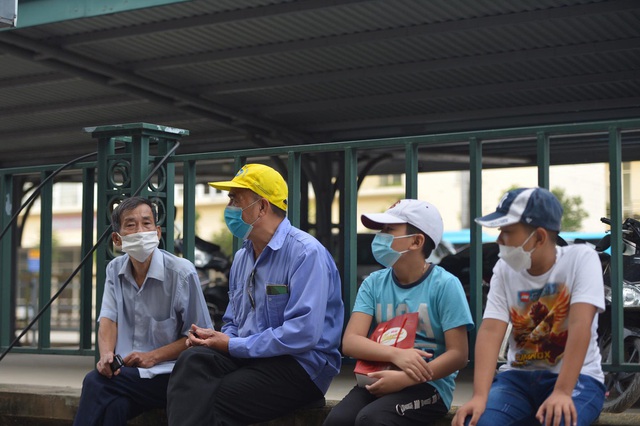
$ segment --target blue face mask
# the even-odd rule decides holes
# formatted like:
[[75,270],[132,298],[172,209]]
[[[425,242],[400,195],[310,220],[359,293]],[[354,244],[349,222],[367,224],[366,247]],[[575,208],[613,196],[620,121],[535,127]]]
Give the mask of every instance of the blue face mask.
[[399,238],[407,238],[415,235],[416,234],[394,237],[393,235],[386,233],[377,233],[374,238],[371,245],[373,255],[377,262],[386,267],[392,267],[401,256],[401,255],[409,250],[399,252],[390,247],[394,239]]
[[224,215],[225,223],[232,234],[236,237],[244,240],[248,237],[253,228],[253,225],[259,218],[251,224],[247,224],[242,218],[242,212],[261,200],[258,199],[245,208],[243,209],[239,207],[232,206],[228,206],[225,208]]

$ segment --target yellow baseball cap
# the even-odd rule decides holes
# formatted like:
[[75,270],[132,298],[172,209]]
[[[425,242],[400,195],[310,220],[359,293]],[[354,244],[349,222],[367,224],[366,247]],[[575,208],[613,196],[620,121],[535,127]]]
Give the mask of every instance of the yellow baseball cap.
[[272,204],[281,209],[287,211],[287,206],[288,188],[286,182],[279,172],[268,166],[260,164],[247,164],[240,169],[231,181],[213,182],[207,183],[216,189],[228,191],[232,188],[241,188],[248,189],[265,198]]

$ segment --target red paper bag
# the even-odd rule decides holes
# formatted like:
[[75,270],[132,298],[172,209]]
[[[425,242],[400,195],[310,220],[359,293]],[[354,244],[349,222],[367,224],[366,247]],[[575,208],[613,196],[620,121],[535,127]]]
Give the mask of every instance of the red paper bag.
[[[418,313],[408,313],[393,318],[386,322],[378,324],[371,334],[369,338],[374,341],[381,344],[406,349],[413,348],[419,319]],[[393,363],[375,361],[357,360],[354,371],[358,386],[363,387],[366,385],[374,383],[377,379],[368,377],[367,374],[372,372],[386,370],[394,368]]]

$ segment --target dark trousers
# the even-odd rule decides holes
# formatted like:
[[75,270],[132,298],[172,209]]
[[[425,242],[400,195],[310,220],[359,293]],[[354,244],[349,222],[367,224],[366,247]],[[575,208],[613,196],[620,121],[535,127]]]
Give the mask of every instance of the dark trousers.
[[341,402],[332,409],[322,426],[405,426],[423,424],[427,425],[446,415],[448,410],[434,387],[427,383],[423,383],[403,389],[397,392],[383,396],[379,398],[371,394],[366,388],[354,387]]
[[170,426],[209,425],[244,425],[271,420],[324,398],[322,393],[295,359],[289,355],[271,358],[243,359],[234,358],[205,347],[194,347],[182,352],[170,377],[168,392],[167,414]]
[[146,411],[156,408],[164,408],[166,404],[166,391],[169,378],[169,374],[158,375],[151,379],[141,378],[137,368],[122,367],[119,374],[110,379],[100,374],[95,370],[88,373],[84,379],[80,401],[73,425],[78,426],[126,426],[128,420]]

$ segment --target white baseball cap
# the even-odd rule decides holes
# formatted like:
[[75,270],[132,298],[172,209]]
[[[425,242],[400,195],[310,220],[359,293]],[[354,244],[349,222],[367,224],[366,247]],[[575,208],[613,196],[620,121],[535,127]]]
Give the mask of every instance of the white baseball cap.
[[443,220],[437,208],[433,205],[424,201],[412,199],[404,199],[399,201],[390,208],[384,213],[373,213],[361,215],[361,220],[364,226],[370,229],[378,230],[382,229],[385,224],[397,224],[408,223],[419,229],[432,239],[436,248],[441,241],[443,232]]

